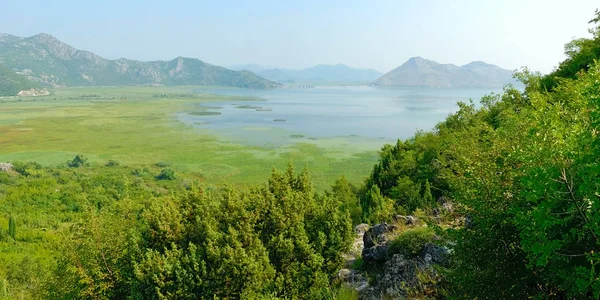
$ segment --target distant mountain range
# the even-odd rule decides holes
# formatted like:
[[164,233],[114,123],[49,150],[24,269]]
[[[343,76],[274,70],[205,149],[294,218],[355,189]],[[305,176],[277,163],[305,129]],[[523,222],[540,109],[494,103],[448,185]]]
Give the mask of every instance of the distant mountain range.
[[235,71],[206,63],[198,59],[179,57],[169,61],[156,61],[144,62],[126,59],[110,60],[101,57],[91,52],[78,50],[62,42],[50,35],[44,33],[25,38],[6,34],[0,34],[0,65],[17,72],[32,81],[38,82],[43,85],[57,87],[63,86],[118,85],[213,85],[252,88],[277,88],[280,84],[268,80],[247,71]]
[[442,64],[419,57],[413,57],[403,64],[374,81],[374,84],[381,86],[411,86],[434,87],[464,87],[468,88],[501,87],[507,84],[517,82],[512,78],[513,71],[503,69],[497,66],[478,61],[472,62],[466,65],[458,66],[451,64]]
[[317,83],[328,83],[332,84],[339,83],[366,83],[374,81],[382,75],[381,72],[371,69],[365,69],[353,68],[342,64],[332,65],[318,65],[310,68],[297,70],[292,69],[266,68],[256,65],[249,64],[235,67],[240,70],[247,70],[255,73],[260,76],[273,81],[284,83],[304,82]]
[[479,61],[475,61],[463,66],[458,66],[451,64],[442,64],[419,57],[413,57],[397,68],[385,74],[372,69],[359,69],[340,64],[336,65],[319,65],[310,68],[298,70],[278,68],[265,68],[256,64],[241,65],[233,68],[240,70],[247,70],[269,80],[281,83],[327,83],[331,84],[352,83],[370,83],[381,86],[402,86],[409,87],[413,86],[426,87],[453,87],[478,88],[501,87],[510,83],[516,83],[512,76],[513,71],[504,69],[494,65]]
[[226,66],[226,67],[232,70],[241,71],[248,71],[252,72],[256,74],[265,70],[275,68],[273,67],[267,67],[257,64],[240,64],[242,65],[238,65]]
[[0,34],[0,66],[5,67],[1,74],[5,90],[9,90],[8,84],[21,87],[33,85],[22,83],[31,82],[50,87],[71,86],[159,85],[212,85],[262,89],[279,87],[283,83],[318,83],[331,84],[354,83],[370,83],[381,86],[467,87],[500,87],[506,84],[515,82],[512,77],[512,71],[478,61],[460,67],[452,64],[442,64],[419,57],[413,57],[402,65],[384,75],[374,69],[359,69],[340,64],[336,65],[318,65],[310,68],[298,70],[273,68],[269,69],[256,65],[248,65],[238,66],[238,71],[212,65],[195,58],[178,57],[170,61],[153,61],[145,62],[126,59],[108,60],[90,52],[76,49],[47,34],[42,33],[31,37],[19,37],[7,34]]

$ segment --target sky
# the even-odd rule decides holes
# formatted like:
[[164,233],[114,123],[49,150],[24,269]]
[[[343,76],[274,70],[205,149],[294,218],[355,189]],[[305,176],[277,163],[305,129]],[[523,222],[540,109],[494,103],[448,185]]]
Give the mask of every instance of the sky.
[[472,0],[385,0],[355,1],[351,0],[285,1],[238,0],[202,1],[107,0],[97,1],[0,0],[0,32],[21,36],[29,36],[45,32],[76,48],[93,52],[109,59],[126,58],[140,60],[169,60],[179,56],[194,57],[215,65],[230,66],[245,64],[257,64],[270,67],[293,68],[304,68],[320,64],[344,64],[354,67],[375,69],[385,73],[400,65],[412,56],[419,56],[439,62],[460,65],[479,60],[513,70],[524,66],[543,73],[550,72],[564,57],[564,44],[575,38],[588,37],[589,21],[600,4],[597,0],[496,0],[492,1]]

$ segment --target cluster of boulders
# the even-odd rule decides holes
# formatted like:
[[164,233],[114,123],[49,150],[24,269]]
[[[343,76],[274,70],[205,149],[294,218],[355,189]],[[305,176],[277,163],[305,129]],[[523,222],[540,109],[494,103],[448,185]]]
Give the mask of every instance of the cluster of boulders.
[[49,94],[48,90],[44,89],[35,89],[33,88],[29,90],[23,90],[18,93],[17,96],[38,96],[49,95]]
[[434,217],[439,218],[441,215],[454,212],[454,206],[448,197],[442,196],[437,199],[438,206],[437,207],[433,209],[433,213]]
[[13,165],[10,163],[0,163],[0,172],[8,172],[12,170],[13,169]]
[[419,283],[418,272],[427,272],[433,276],[437,273],[433,265],[445,265],[448,260],[448,249],[438,245],[428,243],[417,257],[410,258],[400,254],[395,254],[388,259],[384,264],[383,271],[376,278],[373,283],[359,291],[359,295],[361,299],[399,299],[406,298],[407,294],[407,290],[416,287]]
[[[361,244],[363,262],[381,270],[370,283],[367,276],[360,271],[352,269],[350,264],[338,273],[339,278],[345,285],[358,291],[360,299],[392,299],[405,298],[407,289],[414,287],[418,284],[418,272],[425,272],[435,273],[434,265],[445,265],[448,261],[448,251],[446,247],[428,243],[416,257],[407,257],[401,254],[394,254],[390,257],[388,253],[389,244],[399,226],[391,224],[382,223],[369,227],[366,223],[355,226],[356,238],[353,251],[357,252],[356,246]],[[404,220],[406,225],[417,226],[417,219],[412,216],[396,216],[396,222]]]
[[386,223],[382,223],[374,226],[369,229],[363,236],[363,241],[364,247],[362,251],[362,257],[364,262],[370,262],[374,261],[379,262],[384,261],[387,255],[390,234],[397,229],[397,225],[391,225]]

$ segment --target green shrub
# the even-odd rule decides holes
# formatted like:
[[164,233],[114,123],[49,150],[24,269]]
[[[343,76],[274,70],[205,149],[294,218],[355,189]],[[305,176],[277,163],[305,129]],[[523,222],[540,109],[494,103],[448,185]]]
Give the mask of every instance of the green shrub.
[[434,231],[430,228],[426,227],[419,227],[417,228],[409,229],[403,232],[394,239],[390,244],[388,251],[388,255],[391,256],[395,254],[402,254],[406,256],[416,256],[423,248],[427,243],[432,242],[435,235]]
[[159,180],[172,180],[176,179],[175,171],[172,169],[167,167],[167,168],[162,169],[160,174],[156,176],[156,179]]
[[0,281],[0,297],[2,297],[3,298],[8,296],[8,282],[5,278],[1,278]]
[[170,167],[171,164],[167,162],[161,161],[159,163],[158,161],[155,165],[158,167],[163,168]]
[[6,240],[8,236],[8,232],[1,226],[0,227],[0,242],[2,242]]
[[133,175],[139,177],[143,177],[151,172],[150,171],[147,167],[139,167],[135,169],[130,173]]
[[87,166],[89,166],[88,160],[83,155],[79,154],[77,154],[75,158],[72,160],[67,162],[67,165],[72,168],[77,168]]
[[355,270],[361,270],[363,268],[364,262],[363,258],[359,256],[360,257],[356,257],[353,263],[351,268]]
[[42,166],[38,163],[34,162],[18,162],[18,161],[12,163],[13,167],[13,170],[19,173],[24,176],[32,176],[36,177],[36,175],[38,175],[40,170],[42,170]]
[[16,240],[16,223],[15,219],[11,216],[10,215],[9,222],[9,228],[8,233],[11,238],[12,236],[12,239]]
[[342,285],[337,291],[335,299],[342,300],[352,300],[359,299],[359,296],[357,291],[353,288]]
[[119,161],[116,160],[112,160],[112,159],[108,161],[105,166],[110,167],[115,167],[120,165]]

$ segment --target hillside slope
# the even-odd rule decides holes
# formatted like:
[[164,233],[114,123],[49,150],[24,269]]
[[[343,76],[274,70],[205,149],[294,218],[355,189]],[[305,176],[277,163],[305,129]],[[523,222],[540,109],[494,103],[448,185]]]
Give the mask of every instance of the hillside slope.
[[452,64],[442,64],[419,57],[413,57],[397,68],[389,72],[378,79],[374,83],[381,86],[412,86],[435,87],[467,87],[471,88],[486,87],[501,87],[509,83],[515,82],[512,77],[512,71],[479,61],[473,62],[460,67]]
[[253,88],[269,88],[278,87],[277,83],[272,82],[249,72],[239,72],[206,63],[198,59],[179,57],[169,61],[158,61],[144,62],[125,59],[109,60],[90,52],[76,49],[62,42],[50,35],[44,33],[25,38],[0,33],[0,63],[13,70],[18,70],[31,80],[35,81],[47,86],[131,85],[214,85]]
[[0,96],[13,96],[17,95],[20,91],[27,90],[34,88],[39,88],[39,84],[33,82],[29,80],[23,76],[16,73],[0,65]]

